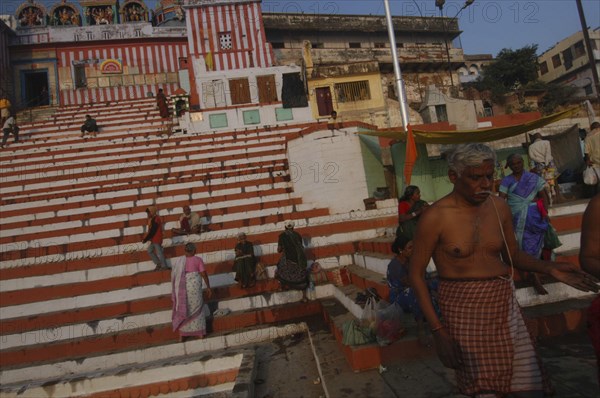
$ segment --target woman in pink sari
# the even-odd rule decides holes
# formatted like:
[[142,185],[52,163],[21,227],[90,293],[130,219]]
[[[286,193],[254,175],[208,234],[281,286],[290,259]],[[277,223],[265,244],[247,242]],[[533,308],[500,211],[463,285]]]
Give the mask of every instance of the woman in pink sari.
[[206,296],[209,300],[212,294],[207,272],[205,270],[203,260],[199,257],[195,255],[196,251],[196,246],[192,243],[185,244],[185,255],[178,258],[173,264],[171,277],[172,287],[172,300],[173,304],[172,319],[173,331],[178,330],[181,337],[181,342],[193,337],[203,338],[206,334],[206,317],[210,315],[209,307],[204,303],[202,279],[206,288]]

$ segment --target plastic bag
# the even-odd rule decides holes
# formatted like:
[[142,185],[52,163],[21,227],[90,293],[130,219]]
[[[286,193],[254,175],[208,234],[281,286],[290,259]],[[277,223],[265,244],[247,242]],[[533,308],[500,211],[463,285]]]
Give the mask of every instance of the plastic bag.
[[328,282],[326,273],[322,268],[318,262],[315,262],[310,266],[309,271],[310,271],[309,276],[309,280],[315,285],[323,284]]
[[596,172],[592,166],[588,166],[583,172],[583,180],[584,184],[589,185],[594,185],[598,184],[598,176]]
[[375,331],[376,327],[377,308],[377,304],[375,298],[369,297],[366,302],[360,317],[361,322],[363,326]]
[[387,345],[399,339],[403,335],[405,331],[401,324],[401,311],[396,304],[390,304],[382,300],[378,304],[378,308],[376,312],[376,336],[377,342],[381,345]]
[[364,327],[360,326],[356,320],[350,320],[345,322],[344,323],[342,329],[343,335],[342,344],[350,346],[361,345],[375,342],[375,336],[368,327]]
[[256,265],[255,276],[256,274],[256,280],[264,280],[268,279],[268,273],[266,268],[264,264],[259,262]]

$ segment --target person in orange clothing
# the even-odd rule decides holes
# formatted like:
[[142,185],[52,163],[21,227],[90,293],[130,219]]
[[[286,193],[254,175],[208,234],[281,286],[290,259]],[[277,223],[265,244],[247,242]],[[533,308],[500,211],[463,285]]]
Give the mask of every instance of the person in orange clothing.
[[162,244],[163,238],[163,230],[162,221],[158,215],[158,210],[156,206],[149,206],[146,210],[148,221],[148,227],[147,232],[142,241],[143,243],[150,242],[147,250],[150,257],[156,265],[155,270],[163,270],[168,268],[164,255]]

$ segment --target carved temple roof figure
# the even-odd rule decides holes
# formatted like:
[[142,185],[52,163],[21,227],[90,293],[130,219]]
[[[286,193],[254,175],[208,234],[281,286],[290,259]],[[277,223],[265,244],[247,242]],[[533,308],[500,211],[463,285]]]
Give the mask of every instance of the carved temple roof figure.
[[38,3],[33,0],[28,0],[28,1],[20,5],[17,9],[15,16],[17,20],[17,26],[20,28],[28,28],[41,27],[46,26],[47,22],[47,13],[46,8],[42,4]]
[[49,20],[49,25],[54,26],[81,26],[81,15],[78,7],[74,4],[70,3],[65,0],[61,0],[61,1],[53,6],[48,16]]
[[121,21],[125,23],[134,22],[147,22],[149,19],[149,12],[148,8],[142,0],[125,0],[124,4],[121,7],[119,12],[121,15]]
[[83,10],[83,25],[110,25],[119,23],[117,4],[117,0],[84,0],[79,2]]

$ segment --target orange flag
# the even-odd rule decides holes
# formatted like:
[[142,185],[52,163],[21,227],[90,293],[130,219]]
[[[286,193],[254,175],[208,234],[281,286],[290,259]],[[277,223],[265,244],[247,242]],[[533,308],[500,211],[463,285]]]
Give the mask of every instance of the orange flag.
[[406,146],[405,163],[404,170],[405,186],[410,185],[412,172],[417,158],[417,150],[412,131],[412,126],[411,128],[410,123],[407,127],[406,140]]

